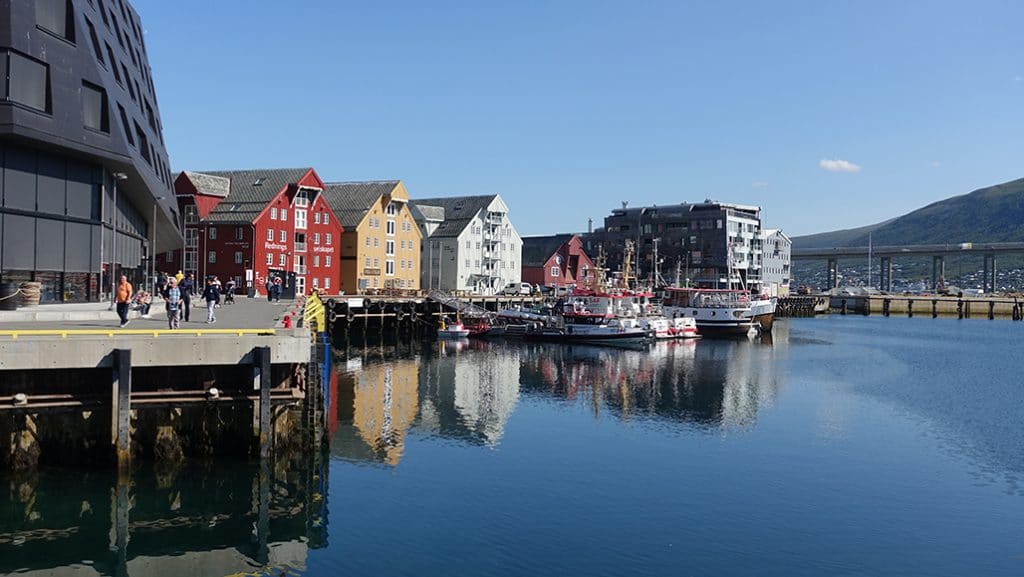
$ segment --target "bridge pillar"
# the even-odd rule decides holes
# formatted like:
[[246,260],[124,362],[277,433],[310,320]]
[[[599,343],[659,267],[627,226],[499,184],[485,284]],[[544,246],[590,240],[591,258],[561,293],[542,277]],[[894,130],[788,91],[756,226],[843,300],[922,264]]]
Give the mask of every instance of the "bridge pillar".
[[933,290],[938,290],[940,287],[940,283],[944,285],[945,281],[945,275],[944,256],[936,255],[933,258],[932,287]]
[[984,254],[983,285],[983,293],[990,294],[995,291],[996,285],[996,261],[995,254]]
[[880,259],[880,284],[879,289],[886,292],[892,292],[892,257],[882,256]]
[[838,287],[838,270],[837,259],[831,257],[827,262],[827,280],[828,284],[827,289],[830,290]]

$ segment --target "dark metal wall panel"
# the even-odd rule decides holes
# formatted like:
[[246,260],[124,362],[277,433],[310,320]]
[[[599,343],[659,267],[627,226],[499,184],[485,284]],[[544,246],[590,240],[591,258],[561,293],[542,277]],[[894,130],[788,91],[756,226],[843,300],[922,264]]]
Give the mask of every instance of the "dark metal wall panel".
[[94,255],[93,250],[94,243],[92,238],[94,230],[98,230],[98,226],[71,222],[67,222],[65,230],[66,235],[64,245],[65,262],[64,270],[68,272],[87,272],[94,271],[99,258],[98,253]]
[[65,215],[66,193],[66,164],[64,160],[47,154],[40,154],[38,158],[37,199],[37,212],[60,215]]
[[4,214],[3,218],[4,222],[3,233],[3,263],[5,270],[34,270],[35,234],[35,219],[30,217],[8,214]]
[[92,219],[98,218],[98,214],[100,187],[92,183],[92,171],[91,166],[69,159],[67,169],[67,215],[74,217]]
[[36,211],[36,155],[30,151],[13,147],[9,147],[5,154],[3,202],[3,207],[30,211]]
[[64,271],[65,224],[63,221],[40,218],[36,219],[35,242],[36,259],[35,270],[44,271]]

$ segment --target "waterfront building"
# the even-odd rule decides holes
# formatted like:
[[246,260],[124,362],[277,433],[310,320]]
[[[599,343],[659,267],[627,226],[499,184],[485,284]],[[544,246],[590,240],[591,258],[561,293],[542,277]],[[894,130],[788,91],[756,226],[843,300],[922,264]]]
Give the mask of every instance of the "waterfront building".
[[791,275],[791,251],[792,243],[789,237],[779,229],[764,229],[761,233],[763,254],[762,271],[762,277],[763,291],[773,297],[789,296]]
[[537,285],[562,287],[572,285],[583,287],[591,285],[595,277],[595,265],[583,248],[583,242],[577,234],[558,234],[556,235],[524,237],[522,241],[522,281]]
[[499,194],[488,195],[423,199],[411,202],[413,215],[423,234],[421,262],[421,284],[422,288],[490,295],[496,294],[507,284],[521,281],[522,240],[508,217],[509,209]]
[[[137,283],[144,279],[149,250],[169,251],[182,245],[171,191],[171,176],[140,17],[128,2],[107,3],[61,0],[37,0],[33,2],[0,1],[0,247],[0,283],[39,282],[42,302],[96,301],[106,298],[118,273],[124,273]],[[101,274],[113,267],[114,275]]]
[[157,268],[166,272],[192,272],[199,279],[216,274],[222,282],[234,279],[240,293],[265,294],[265,282],[272,274],[284,280],[284,295],[303,294],[314,288],[330,294],[337,291],[340,279],[338,257],[343,228],[322,194],[325,185],[312,168],[294,168],[199,172],[181,172],[175,180],[175,192],[184,221],[185,248],[157,258]]
[[636,248],[631,265],[634,275],[641,280],[651,280],[655,272],[654,255],[657,251],[657,273],[661,282],[710,288],[741,288],[756,292],[761,290],[762,276],[760,207],[725,203],[708,199],[702,203],[628,208],[626,203],[604,218],[604,226],[584,236],[584,247],[588,254],[596,254],[601,247],[607,256],[607,266],[611,271],[622,270],[625,240],[632,240]]
[[340,283],[338,292],[359,293],[375,289],[391,289],[418,290],[420,279],[420,249],[421,233],[414,220],[408,205],[408,193],[400,180],[382,181],[328,183],[323,195],[343,226],[340,259]]

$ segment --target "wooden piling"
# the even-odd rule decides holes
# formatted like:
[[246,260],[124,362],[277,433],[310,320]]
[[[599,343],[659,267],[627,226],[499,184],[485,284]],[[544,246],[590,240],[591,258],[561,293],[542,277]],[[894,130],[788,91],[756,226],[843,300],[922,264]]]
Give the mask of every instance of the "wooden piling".
[[260,460],[266,460],[269,456],[271,431],[271,406],[270,401],[271,379],[271,362],[270,347],[264,346],[253,348],[253,389],[259,391],[259,399],[255,402],[254,413],[256,424],[254,428],[254,435],[258,441],[258,452]]
[[114,357],[112,376],[112,444],[114,448],[118,468],[119,476],[124,476],[129,470],[131,462],[130,420],[131,412],[131,349],[115,349],[113,353]]

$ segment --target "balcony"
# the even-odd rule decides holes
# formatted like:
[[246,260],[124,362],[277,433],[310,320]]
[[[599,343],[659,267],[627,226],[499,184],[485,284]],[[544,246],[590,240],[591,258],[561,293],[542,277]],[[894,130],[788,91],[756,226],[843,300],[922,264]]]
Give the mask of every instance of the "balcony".
[[303,275],[307,274],[307,269],[306,265],[294,265],[294,267],[293,272],[294,272],[298,275]]
[[362,272],[363,276],[381,276],[381,268],[364,268]]
[[305,242],[295,242],[294,245],[294,250],[297,252],[307,252],[307,243]]

